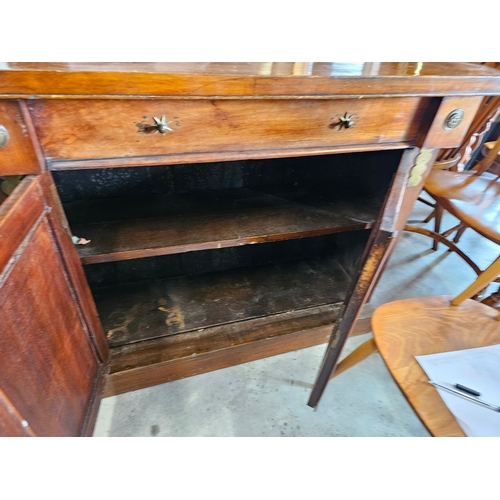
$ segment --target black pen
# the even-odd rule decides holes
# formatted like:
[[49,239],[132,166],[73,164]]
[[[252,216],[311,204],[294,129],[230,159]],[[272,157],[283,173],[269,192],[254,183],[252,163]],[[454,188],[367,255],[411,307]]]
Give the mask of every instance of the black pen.
[[430,384],[438,388],[455,395],[467,400],[470,401],[497,412],[500,412],[500,406],[495,405],[482,400],[475,396],[467,394],[463,391],[459,390],[449,387],[430,381],[429,382]]
[[457,383],[454,387],[463,392],[465,392],[474,396],[479,397],[481,396],[481,393],[473,389],[469,388]]

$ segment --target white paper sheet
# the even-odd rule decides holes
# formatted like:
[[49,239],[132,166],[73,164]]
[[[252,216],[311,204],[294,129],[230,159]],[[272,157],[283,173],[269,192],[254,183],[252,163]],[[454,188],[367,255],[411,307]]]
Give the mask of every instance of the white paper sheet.
[[[451,388],[457,383],[476,390],[481,393],[480,399],[493,404],[500,406],[500,344],[497,345],[421,356],[415,356],[418,362],[432,381]],[[500,413],[461,398],[438,388],[438,392],[466,435],[470,437],[500,437]]]

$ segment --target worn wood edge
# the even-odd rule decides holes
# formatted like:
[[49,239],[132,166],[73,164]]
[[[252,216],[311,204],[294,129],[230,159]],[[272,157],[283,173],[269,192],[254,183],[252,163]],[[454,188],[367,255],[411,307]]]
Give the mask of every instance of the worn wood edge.
[[[277,337],[264,339],[248,344],[225,348],[220,350],[156,364],[113,373],[109,375],[103,397],[107,397],[200,374],[284,353],[326,343],[330,336],[333,324],[291,333]],[[374,309],[370,304],[366,304],[361,311],[359,318],[352,330],[351,336],[361,335],[371,331],[371,319]],[[267,354],[266,348],[274,348],[273,354]],[[288,344],[294,342],[292,346]],[[146,377],[143,381],[142,377]]]
[[355,336],[372,332],[371,319],[376,309],[369,303],[365,303],[362,308],[360,313],[349,336]]
[[7,270],[15,256],[20,254],[20,246],[25,239],[32,233],[33,225],[39,221],[45,210],[43,200],[38,191],[35,176],[28,176],[22,180],[13,192],[0,207],[0,281],[5,278]]
[[[345,343],[360,313],[363,306],[369,299],[385,267],[397,240],[398,233],[402,224],[400,217],[406,218],[412,207],[404,205],[406,200],[414,194],[413,205],[421,190],[424,180],[423,176],[419,185],[414,188],[408,188],[406,184],[401,182],[401,177],[405,177],[411,164],[408,159],[419,150],[415,149],[402,156],[395,176],[388,191],[379,215],[372,229],[368,240],[347,294],[341,321],[337,323],[334,329],[324,358],[315,381],[314,386],[307,404],[312,408],[316,408],[334,371]],[[401,210],[393,216],[389,215],[399,206]],[[390,231],[383,229],[389,225]]]
[[204,242],[187,244],[130,250],[106,253],[97,253],[89,255],[81,255],[80,259],[83,265],[119,261],[149,257],[166,255],[170,255],[195,251],[226,248],[279,241],[284,241],[292,239],[332,234],[343,232],[357,231],[370,229],[374,223],[359,222],[344,226],[334,226],[322,229],[314,229],[305,231],[273,234],[266,236],[251,236],[246,238],[242,238],[227,240],[218,240],[211,242]]
[[26,425],[26,421],[22,416],[0,387],[0,437],[34,437],[36,435],[29,425],[23,426],[23,421]]
[[[500,95],[499,84],[500,78],[497,71],[473,75],[421,75],[416,78],[412,75],[364,76],[268,76],[220,73],[216,74],[204,73],[191,74],[187,73],[149,73],[145,72],[87,71],[64,72],[49,70],[11,70],[7,72],[0,72],[0,96],[33,96],[37,98],[45,98],[49,95],[92,95],[96,94],[114,96],[137,95],[168,96],[202,96],[206,98],[224,96],[241,97],[245,96],[272,97],[278,96],[299,98],[305,96],[374,95],[379,94],[399,96],[403,93],[429,95],[433,94],[466,95]],[[225,87],[221,93],[221,82]]]
[[[448,94],[445,92],[431,92],[427,93],[421,92],[403,92],[399,93],[377,93],[332,94],[271,95],[271,94],[254,96],[252,95],[221,95],[217,94],[204,96],[203,95],[137,94],[60,94],[53,93],[49,94],[28,94],[18,93],[0,94],[0,99],[12,100],[16,99],[31,100],[86,100],[181,100],[199,101],[210,100],[241,100],[248,101],[271,100],[339,100],[356,99],[401,98],[406,97],[425,98],[442,97]],[[480,91],[461,92],[456,94],[449,94],[458,97],[468,97],[472,96],[489,97],[494,97],[500,94],[486,90]]]
[[71,293],[75,295],[92,350],[95,350],[97,358],[105,364],[109,358],[109,350],[107,346],[98,313],[76,249],[73,244],[67,226],[66,216],[61,215],[62,208],[56,192],[50,172],[46,172],[40,176],[41,183],[40,190],[47,206],[51,209],[47,216],[61,263],[70,284]]
[[36,129],[27,105],[26,101],[21,99],[19,102],[20,111],[27,129],[29,137],[37,159],[39,168],[35,173],[42,173],[46,171],[47,167],[44,156],[39,139],[37,134]]
[[293,333],[269,339],[265,339],[248,344],[222,349],[217,351],[167,362],[110,374],[105,388],[104,397],[107,397],[204,373],[300,349],[322,344],[328,341],[332,326],[330,325]]
[[53,171],[77,169],[112,168],[164,165],[176,164],[207,163],[222,161],[280,158],[337,154],[353,152],[369,152],[410,148],[413,144],[412,142],[405,141],[390,143],[374,143],[332,146],[328,147],[317,147],[294,149],[281,149],[209,152],[195,153],[186,153],[130,157],[81,159],[57,159],[51,158],[47,159],[48,169]]
[[0,225],[4,221],[6,216],[13,208],[16,204],[20,203],[21,199],[28,190],[33,188],[31,187],[36,177],[35,175],[28,175],[21,180],[14,190],[6,199],[0,206]]
[[88,409],[82,430],[81,435],[85,437],[91,437],[93,433],[99,409],[100,403],[103,397],[105,387],[109,373],[109,369],[107,365],[101,364],[99,366],[99,373],[94,385],[94,390],[91,397],[91,402]]

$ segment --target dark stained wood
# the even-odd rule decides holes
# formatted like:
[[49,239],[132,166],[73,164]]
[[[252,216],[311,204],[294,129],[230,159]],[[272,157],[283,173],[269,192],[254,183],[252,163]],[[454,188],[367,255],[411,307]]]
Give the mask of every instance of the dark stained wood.
[[406,188],[404,180],[408,179],[418,150],[410,151],[405,152],[401,160],[395,180],[389,190],[380,214],[372,230],[359,265],[357,269],[357,275],[352,278],[341,315],[340,321],[336,323],[321,367],[308,403],[314,409],[317,405],[326,387],[334,372],[344,345],[360,313],[363,304],[368,300],[371,293],[385,264],[392,241],[397,237],[398,214],[403,201]]
[[341,304],[332,304],[313,307],[280,313],[265,317],[252,318],[241,321],[205,328],[179,335],[173,335],[142,342],[135,344],[130,344],[112,348],[111,353],[110,373],[116,373],[125,370],[178,360],[195,355],[207,354],[234,346],[248,344],[258,341],[274,338],[300,331],[306,331],[314,328],[327,327],[331,328],[337,319]]
[[[304,331],[297,331],[298,326],[295,322],[292,332],[273,337],[250,341],[240,345],[234,345],[228,340],[227,347],[219,350],[212,350],[196,355],[191,355],[171,361],[120,371],[110,374],[103,397],[107,397],[203,373],[280,354],[321,344],[327,342],[332,329],[331,325],[311,329]],[[271,326],[276,332],[276,324]]]
[[[81,307],[74,293],[80,285],[72,283],[72,277],[65,267],[65,262],[70,262],[71,254],[63,258],[51,220],[51,207],[46,206],[41,186],[43,179],[38,176],[27,176],[0,209],[0,230],[2,258],[0,270],[0,309],[2,313],[2,340],[0,347],[2,389],[0,406],[2,435],[75,436],[88,433],[93,427],[102,391],[106,369],[97,354],[88,325],[82,317]],[[72,261],[81,267],[75,251]]]
[[85,275],[76,250],[71,240],[71,234],[54,185],[50,172],[46,172],[40,178],[40,183],[45,202],[49,208],[48,219],[55,238],[60,249],[60,254],[66,270],[72,283],[73,290],[87,325],[87,331],[90,339],[100,358],[103,363],[107,362],[109,355],[108,349],[89,286],[85,278]]
[[477,95],[500,94],[500,72],[494,69],[470,63],[419,63],[413,62],[385,63],[328,63],[105,63],[7,63],[0,73],[0,95],[46,98],[52,96],[70,98],[78,95],[101,98],[105,95],[123,99],[127,96],[188,96],[205,97],[238,96],[251,98],[269,96],[284,97],[311,96],[394,95],[423,94],[440,96],[448,94],[467,95]]
[[[85,271],[97,297],[107,282],[109,312],[120,309],[130,312],[139,303],[139,313],[126,326],[140,333],[128,345],[112,348],[113,369],[106,394],[117,393],[324,342],[336,323],[331,341],[333,368],[347,336],[355,331],[361,307],[377,281],[440,147],[453,147],[470,122],[480,96],[500,95],[500,72],[473,64],[429,63],[121,63],[3,63],[0,72],[0,96],[19,108],[35,158],[60,175],[91,173],[95,167],[113,168],[117,184],[121,184],[125,170],[138,177],[159,164],[186,171],[175,190],[143,192],[164,195],[194,192],[187,179],[200,183],[199,189],[257,188],[253,185],[215,186],[199,173],[207,162],[275,158],[276,164],[262,166],[263,175],[278,178],[280,163],[303,157],[338,156],[340,152],[381,151],[372,155],[359,152],[360,162],[324,165],[332,172],[358,172],[351,185],[336,189],[357,205],[356,196],[383,201],[389,191],[384,210],[376,218],[368,241],[369,231],[347,231],[312,237],[316,231],[339,226],[319,224],[323,210],[330,222],[341,213],[336,210],[258,187],[261,192],[287,201],[261,211],[261,227],[248,215],[232,243],[265,243],[199,251],[203,244],[228,241],[220,230],[248,209],[238,203],[231,218],[218,212],[211,220],[201,211],[207,223],[180,212],[194,240],[183,240],[174,251],[194,250],[184,253],[87,265]],[[59,421],[59,434],[90,433],[107,370],[108,351],[86,277],[71,239],[71,230],[90,221],[68,223],[49,173],[41,174],[41,191],[30,191],[25,183],[27,203],[13,197],[2,204],[14,223],[0,217],[0,236],[12,237],[10,258],[4,250],[0,300],[5,300],[9,338],[25,341],[17,333],[29,329],[26,338],[32,341],[22,354],[35,360],[14,389],[5,389],[5,401],[30,423],[19,431],[40,434],[56,432],[50,423],[39,423],[31,405],[26,405],[33,384],[44,384],[50,366],[54,395],[60,389],[71,417]],[[156,230],[165,222],[165,213],[150,214],[132,229],[126,227],[135,217],[99,220],[134,236],[147,223],[146,237],[159,245],[109,247],[111,254],[168,248]],[[172,112],[172,131],[164,135],[140,134],[136,124]],[[291,268],[316,259],[333,262],[345,274],[342,283],[321,265],[283,274],[281,279],[266,270]],[[466,110],[466,119],[456,130],[442,131],[444,116],[455,106]],[[330,128],[345,113],[354,113],[354,126],[348,129]],[[149,318],[155,313],[163,315],[156,325],[140,329],[132,322]],[[337,179],[318,175],[317,184],[333,190]],[[306,176],[270,182],[284,186],[288,181],[304,188]],[[59,346],[47,354],[36,378],[42,354],[36,347]],[[419,147],[405,152],[393,184],[391,180],[401,155],[395,149]],[[129,321],[115,315],[107,332]],[[315,242],[330,238],[332,245],[323,253]],[[17,375],[15,359],[9,350],[8,371]],[[57,356],[70,352],[67,371]],[[267,243],[267,239],[288,235],[295,239]],[[268,211],[280,206],[277,225]],[[97,185],[108,177],[104,170],[96,173]],[[337,305],[347,297],[340,322]],[[317,220],[312,225],[304,218],[313,212]],[[316,178],[316,171],[308,164],[305,171]],[[176,309],[177,291],[184,303]],[[95,204],[106,211],[106,201]],[[24,207],[25,217],[15,216]],[[33,391],[43,399],[43,390]],[[30,101],[17,103],[19,96]]]
[[343,301],[350,278],[331,256],[304,261],[290,262],[197,275],[174,277],[166,279],[118,285],[94,290],[94,297],[110,347],[231,323]]
[[17,249],[30,230],[45,210],[40,191],[38,186],[33,177],[24,178],[14,191],[0,207],[0,270],[4,270],[12,256],[13,252]]
[[[339,305],[317,307],[314,315],[310,310],[289,312],[269,317],[256,319],[190,333],[184,335],[167,337],[134,345],[111,349],[111,371],[105,390],[104,397],[163,383],[259,359],[328,342],[334,324],[338,317]],[[368,305],[363,308],[351,334],[352,336],[366,333],[371,330],[370,319],[374,308]]]
[[35,153],[40,170],[41,174],[47,170],[47,165],[45,159],[32,118],[28,108],[27,101],[23,99],[19,101],[19,105],[22,116],[30,139],[31,145]]
[[36,436],[29,427],[29,423],[21,416],[17,410],[11,403],[5,395],[3,391],[0,388],[0,437],[11,436],[21,437]]
[[[222,190],[181,194],[159,195],[147,199],[121,198],[80,201],[64,204],[70,220],[88,220],[87,224],[70,224],[74,235],[91,240],[89,244],[78,247],[79,256],[85,264],[170,254],[196,250],[211,249],[321,235],[344,231],[358,230],[370,228],[377,215],[380,203],[365,197],[349,198],[336,192],[334,196],[319,192],[318,186],[309,197],[299,191],[295,197],[299,202],[249,189]],[[306,203],[300,203],[300,194]]]
[[[424,142],[421,147],[426,149],[445,148],[452,148],[460,145],[462,140],[467,132],[483,100],[482,96],[474,96],[472,97],[445,97],[442,101],[430,128],[425,136]],[[444,124],[447,116],[456,109],[463,109],[463,116],[462,120],[457,127],[450,130],[444,129]]]
[[199,153],[184,153],[169,155],[159,155],[143,157],[132,157],[72,160],[60,160],[47,162],[50,171],[60,171],[104,168],[141,167],[177,164],[209,163],[219,161],[232,161],[253,159],[255,160],[264,159],[304,157],[310,158],[327,154],[334,155],[344,153],[363,153],[369,151],[390,151],[406,149],[413,144],[406,142],[396,142],[394,143],[381,143],[374,145],[367,144],[361,145],[347,145],[307,148],[285,148],[276,150],[268,149],[245,151],[230,151]]
[[[54,100],[32,101],[29,105],[45,155],[49,161],[91,159],[96,165],[96,159],[155,156],[188,155],[207,153],[224,153],[265,150],[282,150],[285,157],[287,150],[366,144],[374,144],[410,142],[415,138],[426,101],[416,98],[367,99],[317,101],[313,100],[249,101],[242,100],[166,101],[151,100],[119,101]],[[141,133],[140,124],[154,124],[153,118],[164,116],[172,130],[165,133]],[[347,129],[337,125],[346,113],[353,116],[353,125]]]
[[0,124],[6,128],[10,138],[8,144],[4,147],[0,149],[0,175],[4,176],[11,175],[22,175],[39,173],[41,169],[38,156],[30,137],[30,130],[24,120],[20,102],[16,100],[0,100]]
[[2,360],[2,388],[8,398],[37,436],[75,436],[85,432],[87,410],[94,400],[94,381],[98,374],[99,362],[96,358],[78,314],[78,310],[65,277],[61,272],[61,263],[54,247],[47,221],[42,219],[34,229],[28,242],[17,251],[21,253],[12,267],[7,269],[0,278],[0,305],[3,323],[0,356]]

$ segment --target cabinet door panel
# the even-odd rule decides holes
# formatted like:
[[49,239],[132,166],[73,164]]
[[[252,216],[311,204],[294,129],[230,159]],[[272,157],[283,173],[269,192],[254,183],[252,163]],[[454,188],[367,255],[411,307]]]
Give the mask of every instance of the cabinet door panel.
[[[99,357],[74,292],[78,284],[71,283],[48,218],[49,208],[33,193],[41,192],[40,181],[32,178],[25,181],[19,187],[22,191],[19,202],[25,197],[33,202],[28,206],[24,205],[26,215],[33,211],[40,214],[17,248],[10,245],[11,259],[0,272],[0,309],[2,317],[2,331],[0,335],[0,385],[12,415],[17,415],[23,427],[38,436],[78,436],[89,432],[104,380],[106,364]],[[17,203],[0,218],[0,227],[8,224],[11,217],[17,218],[16,210],[23,203]],[[10,426],[4,426],[4,433],[11,433],[5,429],[14,429]]]

